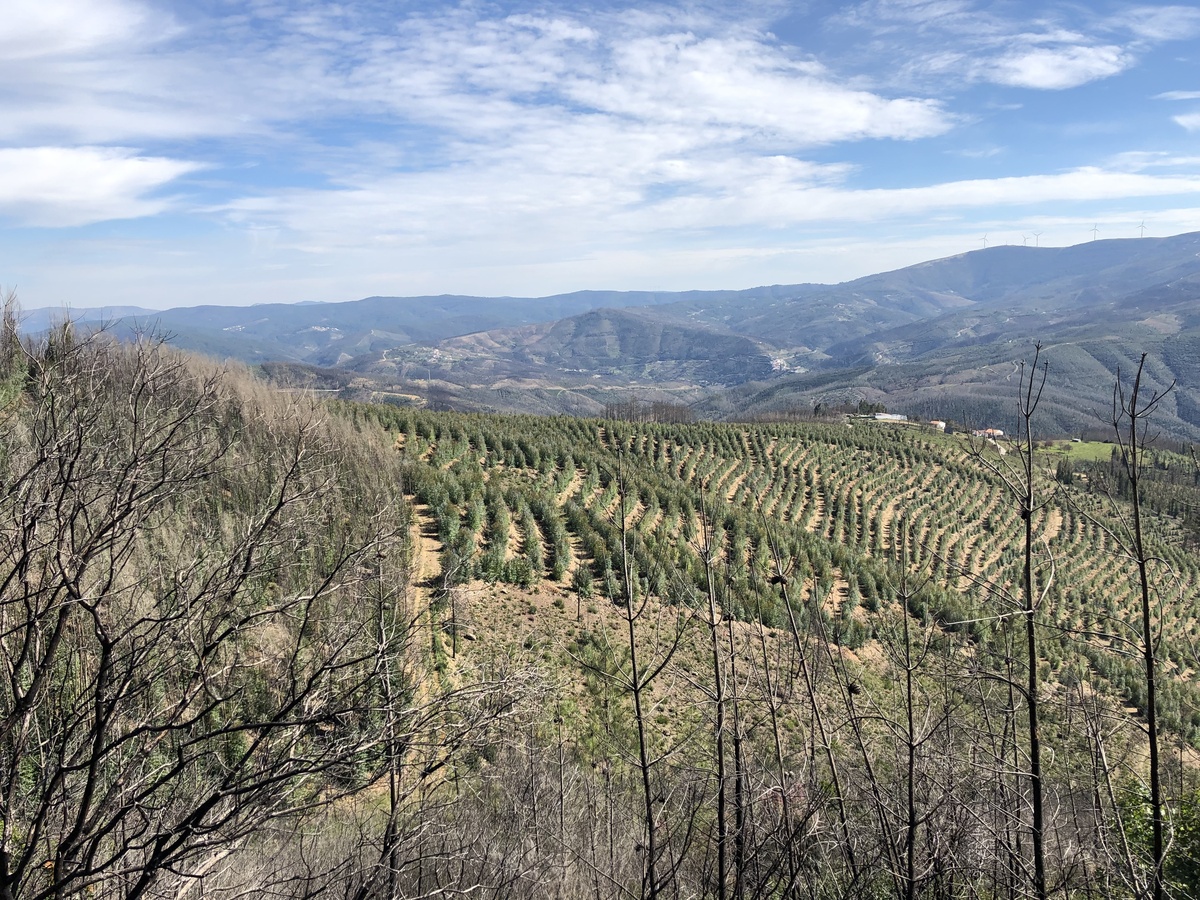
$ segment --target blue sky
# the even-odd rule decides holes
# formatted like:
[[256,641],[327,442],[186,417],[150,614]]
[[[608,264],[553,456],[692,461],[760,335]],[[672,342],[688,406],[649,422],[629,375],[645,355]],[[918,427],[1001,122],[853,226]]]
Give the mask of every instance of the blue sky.
[[673,290],[841,280],[999,243],[1065,245],[1087,240],[1200,231],[1200,8],[1182,5],[877,0],[861,3],[491,3],[70,0],[7,0],[0,24],[0,285],[17,290],[23,306],[129,304],[148,306],[352,299],[373,294],[459,293],[536,296],[579,289]]

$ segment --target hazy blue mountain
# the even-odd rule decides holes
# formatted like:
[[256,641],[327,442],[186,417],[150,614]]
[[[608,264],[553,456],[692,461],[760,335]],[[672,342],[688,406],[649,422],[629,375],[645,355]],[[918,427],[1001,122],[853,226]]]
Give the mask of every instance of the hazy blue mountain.
[[[1064,248],[996,246],[833,285],[775,285],[736,291],[644,292],[585,291],[540,298],[443,296],[367,298],[352,302],[180,308],[155,313],[119,308],[79,313],[122,332],[158,330],[178,345],[219,357],[288,363],[272,369],[274,376],[362,396],[471,408],[594,413],[622,393],[687,402],[706,414],[725,417],[771,413],[864,398],[929,416],[1000,420],[1011,406],[1013,374],[1039,341],[1051,363],[1047,427],[1074,431],[1095,420],[1092,410],[1105,408],[1116,368],[1128,372],[1144,351],[1151,355],[1150,383],[1159,390],[1175,384],[1162,409],[1162,426],[1177,435],[1200,438],[1200,232],[1165,238],[1095,241]],[[27,316],[26,330],[43,327],[52,313],[38,309]]]
[[147,316],[153,315],[156,311],[134,306],[108,306],[96,308],[79,309],[56,307],[25,309],[21,312],[21,328],[28,333],[43,331],[56,323],[69,319],[75,322],[94,323],[111,323],[127,317]]
[[302,361],[318,365],[336,365],[410,344],[427,343],[476,332],[558,320],[599,308],[645,307],[692,298],[703,303],[703,298],[724,299],[734,293],[751,297],[770,295],[770,288],[739,292],[724,291],[679,293],[586,291],[540,298],[451,296],[375,297],[341,303],[262,304],[245,307],[215,306],[183,307],[156,312],[138,311],[121,319],[118,326],[127,330],[156,330],[171,335],[174,344],[218,356],[228,356],[255,362],[270,360]]
[[1071,309],[1089,311],[1100,318],[1121,317],[1120,307],[1130,295],[1165,290],[1167,285],[1200,273],[1200,232],[1167,238],[1096,241],[1065,248],[993,247],[865,277],[836,286],[798,291],[766,303],[745,304],[735,297],[703,302],[685,301],[661,308],[662,315],[728,329],[790,352],[797,364],[804,366],[846,362],[855,342],[912,325],[923,335],[928,321],[940,321],[940,332],[924,337],[931,347],[956,323],[1000,319],[1014,312],[1045,316]]

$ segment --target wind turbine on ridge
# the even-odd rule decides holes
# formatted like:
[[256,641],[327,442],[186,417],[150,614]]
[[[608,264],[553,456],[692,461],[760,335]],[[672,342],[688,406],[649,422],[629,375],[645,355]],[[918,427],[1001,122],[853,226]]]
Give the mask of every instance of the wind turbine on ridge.
[[1096,223],[1091,231],[1093,235],[1093,241],[1097,240],[1098,227],[1098,223]]
[[1145,226],[1144,218],[1138,227],[1140,232],[1139,237],[1144,238]]
[[1035,247],[1040,246],[1040,236],[1043,232],[1032,232],[1032,234],[1035,238]]

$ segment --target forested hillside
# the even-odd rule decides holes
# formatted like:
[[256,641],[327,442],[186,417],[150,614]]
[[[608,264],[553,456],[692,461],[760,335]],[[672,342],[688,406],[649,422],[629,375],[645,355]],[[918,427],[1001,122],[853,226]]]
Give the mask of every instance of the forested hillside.
[[9,305],[0,342],[0,872],[6,896],[503,897],[1194,897],[1200,861],[1195,747],[1199,726],[1195,459],[1146,448],[1073,462],[1022,439],[1001,444],[858,420],[840,424],[670,425],[587,419],[441,414],[380,405],[317,402],[144,341],[129,346],[63,329],[20,345]]

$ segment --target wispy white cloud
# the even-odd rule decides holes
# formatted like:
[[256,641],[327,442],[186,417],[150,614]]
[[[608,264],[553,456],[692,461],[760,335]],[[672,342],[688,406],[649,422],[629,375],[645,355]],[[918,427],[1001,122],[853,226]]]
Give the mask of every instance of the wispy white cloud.
[[[1013,86],[1047,90],[1060,90],[1075,87],[1116,74],[1132,64],[1133,59],[1130,53],[1115,45],[1089,46],[1081,44],[1061,43],[1054,46],[1032,46],[1008,52],[979,66],[976,71],[987,80]],[[1037,37],[1029,39],[1030,44],[1041,40]]]
[[45,57],[66,54],[83,54],[131,40],[135,36],[149,37],[156,31],[161,32],[167,19],[140,3],[127,0],[7,0],[0,29],[0,59],[25,63]]
[[210,46],[193,46],[198,37],[165,12],[131,0],[66,0],[47,3],[35,0],[11,0],[0,23],[0,142],[12,145],[140,144],[148,141],[202,138],[251,133],[258,119],[255,101],[262,82],[250,66],[265,67],[250,54],[215,64]]
[[1200,131],[1200,112],[1193,112],[1172,117],[1175,122],[1185,129],[1190,132]]
[[1186,40],[1200,32],[1200,11],[1185,6],[1143,6],[1106,16],[1082,6],[1041,6],[1033,19],[1020,6],[981,3],[970,0],[869,0],[834,18],[836,22],[867,31],[872,37],[872,51],[895,60],[903,77],[916,83],[953,74],[963,80],[1042,90],[1065,90],[1115,75],[1139,63],[1156,46],[1173,40]]
[[1000,156],[1008,152],[1006,147],[992,145],[984,147],[972,147],[962,148],[951,151],[954,155],[970,159],[988,159]]
[[1200,91],[1180,91],[1178,90],[1165,92],[1154,95],[1154,99],[1159,99],[1179,101],[1195,100],[1200,99]]
[[24,225],[48,227],[77,226],[105,220],[135,218],[157,214],[168,208],[168,201],[152,195],[182,175],[199,169],[196,163],[159,157],[144,157],[120,148],[82,148],[36,147],[0,149],[0,215]]
[[567,85],[568,96],[597,110],[642,121],[664,121],[735,129],[738,137],[759,135],[779,139],[794,147],[868,138],[912,139],[945,132],[952,122],[936,101],[908,98],[892,99],[839,84],[820,63],[810,60],[793,60],[760,38],[698,38],[691,34],[669,34],[619,42],[612,47],[612,66],[603,79],[577,79]]
[[418,17],[402,22],[400,45],[364,61],[348,77],[355,97],[405,116],[451,129],[464,137],[496,139],[523,127],[554,128],[561,120],[592,116],[612,116],[617,123],[646,122],[690,125],[711,138],[721,131],[728,140],[772,141],[791,148],[867,138],[912,139],[946,132],[955,122],[937,101],[920,97],[894,97],[849,86],[815,60],[788,52],[771,36],[746,27],[685,16],[630,14],[605,16],[589,24],[565,18],[542,19],[520,16],[481,21],[455,13],[434,18]]
[[403,247],[523,243],[532,246],[558,241],[563,247],[649,234],[704,233],[725,228],[792,228],[832,222],[897,221],[949,212],[968,212],[1059,203],[1200,194],[1200,175],[1155,175],[1089,167],[1056,174],[952,181],[911,188],[856,189],[843,184],[844,169],[824,169],[786,158],[774,158],[738,165],[726,164],[718,174],[701,166],[679,166],[680,187],[601,177],[591,179],[568,173],[510,171],[508,179],[493,179],[483,173],[452,171],[433,176],[400,176],[381,182],[333,191],[294,191],[273,198],[238,202],[231,211],[236,218],[289,233],[302,249],[376,246]]
[[1127,9],[1118,15],[1107,20],[1106,24],[1115,29],[1127,29],[1139,38],[1151,43],[1159,43],[1177,40],[1186,40],[1200,35],[1200,10],[1193,6],[1172,5],[1164,6],[1141,5]]
[[703,221],[722,221],[746,225],[787,224],[796,225],[823,222],[870,222],[882,219],[896,221],[948,212],[965,212],[1082,201],[1123,200],[1133,198],[1200,194],[1200,175],[1153,176],[1088,167],[1057,174],[962,180],[917,187],[889,189],[847,189],[834,186],[800,187],[789,190],[787,185],[766,183],[753,194],[732,200],[707,203],[695,197],[668,202],[655,213],[666,221],[699,225]]
[[994,16],[977,8],[975,0],[867,0],[857,4],[848,5],[830,18],[835,22],[885,33],[905,31],[905,26],[915,26],[940,32],[949,31],[961,33],[989,33],[995,31],[997,21]]
[[1114,170],[1138,172],[1150,169],[1159,169],[1172,168],[1186,170],[1200,170],[1200,155],[1182,155],[1165,151],[1130,151],[1114,155],[1107,165]]

